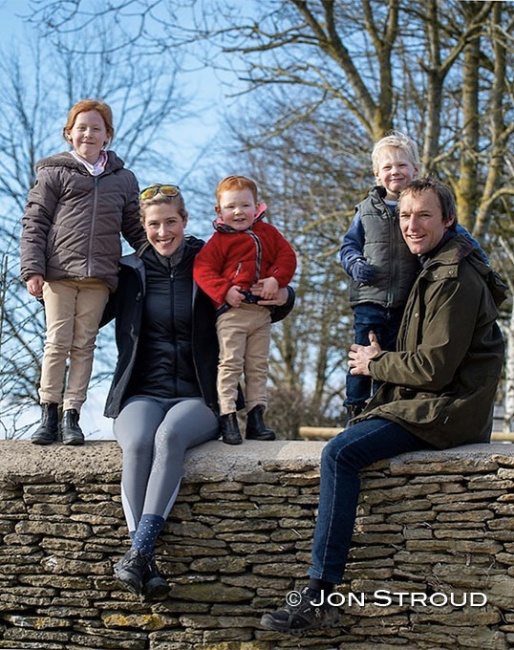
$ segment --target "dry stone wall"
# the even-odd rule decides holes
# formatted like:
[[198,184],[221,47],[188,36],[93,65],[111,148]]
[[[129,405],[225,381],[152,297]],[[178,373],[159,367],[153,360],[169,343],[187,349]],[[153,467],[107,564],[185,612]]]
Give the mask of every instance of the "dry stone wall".
[[280,648],[376,650],[473,648],[505,650],[514,646],[514,445],[477,445],[444,452],[416,453],[374,465],[363,473],[361,503],[346,580],[332,601],[340,607],[341,628],[299,637],[282,636],[259,628],[261,612],[275,608],[289,591],[305,583],[317,503],[320,453],[324,442],[248,442],[234,449],[215,441],[190,452],[180,495],[157,548],[158,565],[174,585],[168,601],[147,605],[120,588],[112,577],[112,565],[128,549],[119,488],[121,455],[115,442],[88,443],[84,448],[36,447],[28,442],[0,442],[0,648],[50,650],[268,650]]

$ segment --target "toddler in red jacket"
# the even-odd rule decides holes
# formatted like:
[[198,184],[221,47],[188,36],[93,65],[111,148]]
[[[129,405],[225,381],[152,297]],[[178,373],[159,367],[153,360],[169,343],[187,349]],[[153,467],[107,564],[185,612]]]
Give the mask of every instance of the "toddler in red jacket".
[[214,302],[218,310],[216,325],[220,351],[217,384],[223,442],[230,444],[239,444],[243,442],[236,415],[236,405],[239,381],[244,372],[245,384],[245,399],[247,412],[246,439],[273,440],[276,433],[264,425],[263,414],[267,404],[266,388],[271,328],[271,316],[269,308],[257,303],[262,300],[274,300],[280,290],[289,284],[296,268],[296,257],[293,248],[275,227],[264,222],[266,205],[258,201],[257,185],[253,180],[244,176],[234,175],[221,180],[216,190],[217,203],[215,209],[218,216],[213,225],[216,231],[195,259],[194,279],[199,286]]

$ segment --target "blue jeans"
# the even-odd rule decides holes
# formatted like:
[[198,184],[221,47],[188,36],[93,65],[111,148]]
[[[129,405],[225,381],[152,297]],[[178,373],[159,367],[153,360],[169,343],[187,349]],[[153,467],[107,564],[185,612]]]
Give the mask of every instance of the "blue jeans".
[[[400,308],[388,309],[372,302],[354,306],[354,342],[361,345],[369,345],[369,334],[371,330],[376,334],[380,345],[383,350],[394,351],[396,347],[396,341],[404,309]],[[346,393],[345,406],[363,406],[366,402],[378,388],[378,384],[373,382],[372,378],[367,376],[353,375],[348,371],[346,378]]]
[[402,453],[434,448],[429,444],[412,434],[399,424],[380,418],[373,418],[359,422],[340,433],[325,446],[321,459],[321,471],[319,505],[312,552],[312,566],[308,572],[311,577],[325,580],[334,584],[341,583],[351,543],[360,489],[359,471],[377,461],[394,457]]

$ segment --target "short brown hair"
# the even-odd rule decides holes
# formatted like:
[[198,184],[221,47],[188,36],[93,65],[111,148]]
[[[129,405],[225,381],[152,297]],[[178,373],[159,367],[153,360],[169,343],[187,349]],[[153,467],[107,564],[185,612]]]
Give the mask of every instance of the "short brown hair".
[[100,114],[103,119],[108,137],[110,142],[114,137],[114,131],[112,110],[107,104],[101,101],[92,99],[86,99],[78,102],[71,108],[68,114],[67,121],[63,129],[63,138],[68,141],[69,134],[74,125],[79,113],[91,111],[95,110]]
[[400,210],[402,198],[408,195],[418,196],[424,192],[431,191],[435,194],[439,202],[441,209],[443,223],[449,223],[453,218],[453,222],[448,229],[452,230],[455,229],[457,224],[457,210],[454,195],[450,187],[431,176],[411,181],[400,194],[399,199],[399,204]]
[[217,205],[219,205],[221,193],[225,191],[244,189],[248,189],[252,192],[255,202],[258,203],[258,191],[257,184],[251,179],[247,177],[239,175],[232,175],[226,177],[220,181],[216,189],[216,197]]

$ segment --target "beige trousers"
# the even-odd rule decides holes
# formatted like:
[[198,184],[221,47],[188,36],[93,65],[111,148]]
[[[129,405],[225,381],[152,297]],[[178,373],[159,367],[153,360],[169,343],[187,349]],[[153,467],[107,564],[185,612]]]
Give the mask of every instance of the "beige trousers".
[[[79,411],[86,399],[89,382],[91,376],[96,338],[101,318],[109,296],[109,289],[105,283],[96,279],[67,280],[44,282],[43,293],[46,321],[46,338],[44,348],[39,395],[41,402],[62,404],[64,410],[75,409]],[[67,382],[65,387],[66,364],[69,358],[69,366]]]
[[244,387],[246,407],[247,411],[260,404],[267,406],[267,393],[266,389],[271,329],[271,314],[268,308],[257,305],[248,305],[243,303],[240,307],[230,309],[218,317],[216,324],[220,350],[217,381],[217,390],[221,416],[236,411],[237,389],[238,384],[244,373]]

